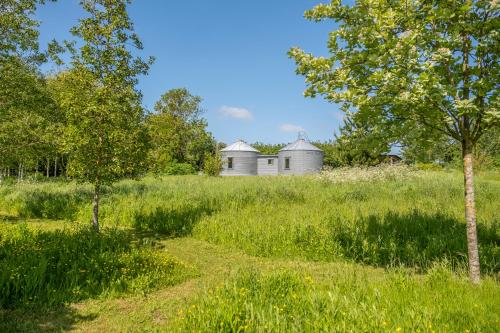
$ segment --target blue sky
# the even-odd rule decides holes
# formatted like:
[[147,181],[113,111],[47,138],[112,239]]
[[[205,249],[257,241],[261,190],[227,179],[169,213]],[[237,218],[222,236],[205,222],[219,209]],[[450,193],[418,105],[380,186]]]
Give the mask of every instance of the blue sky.
[[[269,143],[290,142],[297,138],[297,129],[304,129],[311,140],[332,140],[334,131],[338,130],[342,117],[338,106],[320,99],[305,99],[302,94],[305,87],[304,78],[295,74],[295,64],[286,55],[290,47],[298,46],[317,55],[327,55],[326,43],[328,35],[335,27],[333,22],[317,23],[306,21],[302,13],[320,2],[315,0],[211,0],[135,0],[129,8],[129,13],[144,44],[142,55],[157,58],[148,75],[140,78],[139,88],[144,96],[144,105],[151,110],[161,94],[171,88],[186,87],[194,94],[203,97],[204,116],[208,121],[208,128],[218,140],[228,143],[241,139],[251,142],[259,141]],[[62,0],[39,7],[37,17],[41,22],[40,42],[42,46],[52,39],[62,40],[71,38],[68,31],[84,14],[78,6],[78,0]],[[46,65],[44,70],[58,70],[52,65]]]

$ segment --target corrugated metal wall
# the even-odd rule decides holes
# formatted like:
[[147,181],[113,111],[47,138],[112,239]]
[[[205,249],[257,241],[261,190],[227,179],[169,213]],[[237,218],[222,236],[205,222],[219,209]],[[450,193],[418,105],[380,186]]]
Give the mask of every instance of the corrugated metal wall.
[[[278,173],[278,157],[276,156],[261,156],[258,156],[257,164],[258,162],[257,171],[258,175],[277,175]],[[269,164],[268,160],[272,160],[272,164]]]
[[[278,155],[278,170],[279,174],[298,175],[306,174],[315,173],[320,171],[323,165],[323,152],[319,151],[308,151],[298,150],[296,151],[280,151]],[[290,169],[285,169],[285,158],[290,158]]]
[[[234,176],[253,175],[257,175],[257,152],[233,151],[226,152],[221,152],[221,154],[223,165],[223,169],[221,173],[222,176]],[[228,160],[229,156],[233,158],[233,168],[228,170]]]

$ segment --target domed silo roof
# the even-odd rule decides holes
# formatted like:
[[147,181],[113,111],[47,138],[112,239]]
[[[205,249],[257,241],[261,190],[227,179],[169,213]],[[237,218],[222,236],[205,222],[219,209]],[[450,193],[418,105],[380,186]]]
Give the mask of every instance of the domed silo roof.
[[282,151],[298,151],[296,150],[305,151],[323,151],[310,143],[304,139],[300,138],[294,142],[289,144],[281,149],[279,150]]
[[222,151],[220,152],[240,151],[245,152],[255,152],[259,153],[259,151],[253,147],[245,143],[244,141],[240,140],[220,150]]
[[257,175],[258,156],[260,152],[256,149],[240,140],[220,150],[223,164],[223,169],[220,175],[227,176]]
[[302,138],[299,138],[298,140],[282,148],[278,153],[278,173],[280,174],[299,175],[315,173],[319,172],[322,168],[323,164],[323,151],[309,142]]

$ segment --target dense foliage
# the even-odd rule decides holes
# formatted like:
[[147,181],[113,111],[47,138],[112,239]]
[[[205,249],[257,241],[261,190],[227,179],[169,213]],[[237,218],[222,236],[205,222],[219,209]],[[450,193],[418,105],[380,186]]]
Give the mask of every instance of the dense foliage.
[[215,150],[215,141],[210,133],[206,131],[207,124],[206,120],[201,117],[202,111],[200,104],[202,100],[200,96],[193,96],[186,88],[179,88],[170,90],[163,94],[155,106],[155,113],[147,115],[146,124],[150,136],[151,149],[149,153],[148,168],[157,173],[169,173],[168,170],[172,164],[179,163],[186,163],[191,165],[195,169],[200,170],[202,166],[205,153],[213,153]]
[[212,176],[219,176],[223,168],[223,162],[221,157],[219,153],[217,152],[214,154],[206,154],[204,160],[203,170],[205,175]]

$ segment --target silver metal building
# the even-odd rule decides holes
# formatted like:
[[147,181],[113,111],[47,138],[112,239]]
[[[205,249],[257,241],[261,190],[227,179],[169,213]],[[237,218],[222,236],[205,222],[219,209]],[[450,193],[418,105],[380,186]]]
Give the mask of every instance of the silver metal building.
[[279,151],[278,156],[278,174],[301,175],[319,172],[323,165],[323,158],[324,154],[322,150],[300,137],[298,140],[286,146]]
[[257,160],[258,165],[257,167],[257,171],[258,175],[278,175],[278,155],[258,155]]
[[257,175],[257,158],[260,153],[258,150],[247,144],[244,141],[240,140],[232,144],[221,150],[221,156],[223,164],[223,169],[220,175],[227,176]]

